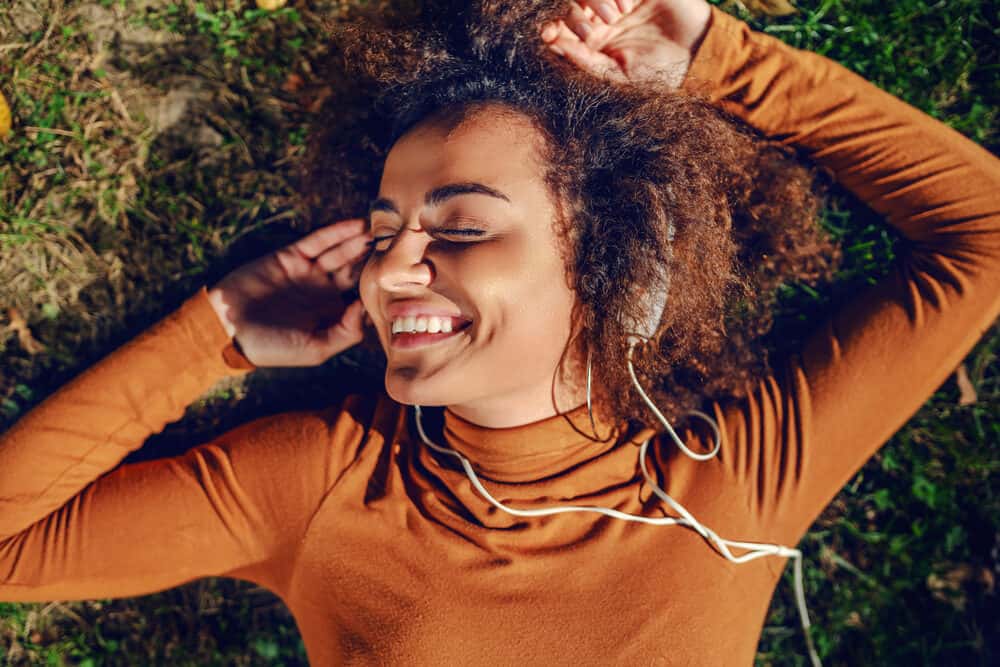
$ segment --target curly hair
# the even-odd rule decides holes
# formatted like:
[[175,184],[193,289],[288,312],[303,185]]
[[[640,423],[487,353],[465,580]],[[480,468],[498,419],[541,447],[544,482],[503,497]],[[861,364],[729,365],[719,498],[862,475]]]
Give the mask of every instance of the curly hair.
[[[594,405],[604,416],[650,423],[650,415],[625,370],[629,333],[648,318],[641,303],[645,285],[653,285],[664,266],[670,281],[666,308],[654,335],[632,355],[641,386],[669,420],[707,401],[745,395],[749,383],[771,371],[761,337],[771,329],[778,286],[786,282],[830,280],[841,259],[840,249],[816,222],[830,176],[698,95],[654,83],[612,84],[583,72],[549,52],[538,36],[539,25],[565,15],[565,0],[432,0],[414,8],[363,7],[325,25],[330,41],[321,77],[331,91],[313,125],[300,179],[308,207],[319,218],[364,217],[366,204],[376,196],[385,156],[397,139],[420,122],[456,123],[489,106],[516,111],[528,117],[544,139],[545,181],[559,212],[556,233],[562,242],[568,280],[575,292],[573,340],[583,350],[593,350]],[[668,220],[676,229],[672,243],[667,237]]]

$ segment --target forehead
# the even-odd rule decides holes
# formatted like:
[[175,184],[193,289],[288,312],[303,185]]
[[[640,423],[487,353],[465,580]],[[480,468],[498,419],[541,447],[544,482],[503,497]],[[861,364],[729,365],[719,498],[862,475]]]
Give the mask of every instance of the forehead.
[[388,153],[382,175],[381,194],[398,194],[418,186],[422,189],[453,181],[475,181],[490,185],[505,184],[509,187],[523,181],[537,181],[543,173],[539,151],[542,135],[527,116],[513,111],[488,108],[475,111],[454,127],[438,122],[421,123],[402,136]]

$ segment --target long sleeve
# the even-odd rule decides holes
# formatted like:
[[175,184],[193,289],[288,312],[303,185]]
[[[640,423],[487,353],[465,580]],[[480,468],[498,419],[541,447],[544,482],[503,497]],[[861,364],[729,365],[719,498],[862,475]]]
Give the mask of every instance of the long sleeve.
[[733,481],[751,490],[746,503],[759,515],[768,515],[778,534],[796,541],[850,478],[934,393],[1000,314],[1000,161],[979,145],[826,57],[791,47],[713,6],[710,26],[683,83],[683,89],[707,95],[709,100],[782,144],[798,146],[814,163],[830,168],[839,182],[902,233],[903,246],[888,276],[838,309],[816,329],[800,351],[759,384],[745,402],[726,407],[726,468]]
[[182,417],[186,407],[224,377],[246,374],[254,365],[235,349],[202,288],[177,310],[82,373],[24,416],[0,438],[0,601],[33,601],[126,597],[160,591],[203,576],[238,573],[241,577],[279,587],[277,569],[268,562],[293,547],[328,485],[328,425],[320,414],[288,413],[256,419],[176,457],[114,467],[165,425]]

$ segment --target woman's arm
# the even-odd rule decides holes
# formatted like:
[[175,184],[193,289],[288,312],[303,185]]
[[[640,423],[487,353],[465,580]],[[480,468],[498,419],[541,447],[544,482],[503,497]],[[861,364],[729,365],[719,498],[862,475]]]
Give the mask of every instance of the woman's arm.
[[169,588],[203,576],[231,573],[253,580],[276,576],[268,560],[295,544],[327,486],[330,425],[319,415],[284,414],[255,420],[176,457],[113,467],[167,424],[182,417],[186,407],[224,377],[244,374],[254,367],[232,347],[232,341],[212,307],[204,286],[176,311],[81,374],[20,419],[0,440],[0,601],[36,601],[135,596]]
[[905,237],[890,275],[843,306],[818,328],[782,371],[762,383],[746,404],[733,406],[725,417],[732,426],[730,471],[759,495],[748,502],[770,517],[793,544],[864,462],[905,423],[949,375],[1000,314],[1000,160],[964,136],[821,55],[789,46],[713,6],[708,30],[681,87],[699,93],[771,137],[803,149],[813,161],[832,170],[838,181],[882,216]]

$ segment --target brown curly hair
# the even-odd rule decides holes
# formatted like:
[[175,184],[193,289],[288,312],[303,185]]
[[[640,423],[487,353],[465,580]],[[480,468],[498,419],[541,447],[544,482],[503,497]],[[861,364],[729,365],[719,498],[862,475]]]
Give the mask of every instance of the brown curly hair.
[[[526,0],[430,0],[415,8],[360,7],[326,26],[331,42],[322,77],[332,91],[313,125],[300,185],[313,214],[324,221],[365,216],[367,203],[376,195],[385,158],[395,141],[419,122],[457,123],[485,107],[498,106],[525,114],[545,139],[546,182],[561,214],[556,232],[563,239],[568,278],[575,291],[574,340],[581,350],[592,350],[595,407],[602,415],[653,423],[647,406],[635,392],[625,366],[629,333],[646,318],[640,298],[665,265],[670,279],[666,310],[650,343],[636,348],[632,362],[645,391],[670,421],[706,401],[745,395],[749,382],[771,371],[761,337],[770,330],[777,289],[783,283],[828,281],[841,260],[840,249],[816,222],[831,177],[701,97],[657,84],[610,84],[585,73],[549,52],[538,37],[538,26],[565,15],[566,1]],[[666,240],[668,219],[676,227],[672,245]]]

